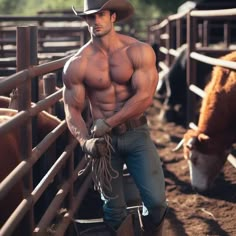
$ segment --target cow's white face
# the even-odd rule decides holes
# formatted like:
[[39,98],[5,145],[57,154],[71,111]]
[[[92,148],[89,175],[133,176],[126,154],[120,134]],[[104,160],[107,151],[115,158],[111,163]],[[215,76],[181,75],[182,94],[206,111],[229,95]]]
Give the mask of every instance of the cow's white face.
[[203,192],[209,190],[212,186],[215,179],[220,172],[226,160],[228,153],[224,152],[226,153],[220,155],[214,154],[204,154],[195,149],[191,149],[193,150],[189,150],[187,160],[188,158],[188,163],[189,167],[191,184],[194,189],[199,192]]

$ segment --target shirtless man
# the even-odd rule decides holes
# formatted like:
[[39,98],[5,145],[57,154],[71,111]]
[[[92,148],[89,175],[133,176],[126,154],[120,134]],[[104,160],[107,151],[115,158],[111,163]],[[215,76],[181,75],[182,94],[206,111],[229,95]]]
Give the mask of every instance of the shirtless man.
[[[125,19],[133,14],[133,6],[126,0],[96,0],[84,0],[84,11],[75,13],[86,21],[91,38],[66,64],[63,72],[65,113],[68,127],[81,146],[83,151],[94,157],[100,157],[98,146],[104,143],[104,135],[109,134],[112,139],[112,167],[119,172],[119,177],[112,180],[112,194],[119,197],[104,200],[104,220],[115,229],[120,228],[127,214],[122,182],[123,172],[123,164],[125,163],[139,190],[144,205],[143,210],[143,217],[144,235],[161,235],[163,221],[167,208],[163,172],[158,154],[150,136],[144,112],[152,103],[158,79],[155,54],[150,46],[131,37],[119,34],[114,29],[114,22]],[[92,129],[88,128],[81,114],[88,98],[92,115],[93,123]]]

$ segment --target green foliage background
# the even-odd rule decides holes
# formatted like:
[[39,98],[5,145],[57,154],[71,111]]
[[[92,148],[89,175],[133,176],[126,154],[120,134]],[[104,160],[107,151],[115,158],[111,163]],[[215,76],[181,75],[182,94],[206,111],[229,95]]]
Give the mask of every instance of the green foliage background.
[[[54,1],[46,0],[0,0],[0,15],[35,15],[39,11],[44,10],[42,11],[51,10],[61,10],[70,9],[73,4],[76,8],[81,9],[83,8],[83,0],[52,0]],[[169,14],[176,13],[178,6],[182,4],[186,0],[130,0],[136,10],[136,15],[149,18],[154,17],[164,16]]]

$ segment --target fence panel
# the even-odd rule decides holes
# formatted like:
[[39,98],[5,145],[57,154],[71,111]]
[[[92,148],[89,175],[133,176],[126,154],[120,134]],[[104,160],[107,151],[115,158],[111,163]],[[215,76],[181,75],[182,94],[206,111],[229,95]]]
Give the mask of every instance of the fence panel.
[[[62,89],[59,90],[39,101],[32,106],[31,87],[31,82],[39,76],[43,76],[62,69],[65,63],[72,55],[38,65],[33,65],[34,63],[29,58],[33,48],[37,48],[37,40],[30,39],[30,30],[33,27],[19,27],[17,34],[20,39],[17,43],[17,48],[20,48],[29,55],[25,57],[19,55],[17,58],[18,72],[0,81],[0,94],[3,95],[8,91],[17,88],[19,91],[18,112],[11,119],[4,123],[0,124],[0,133],[2,138],[21,127],[27,126],[22,133],[21,144],[22,150],[19,155],[22,160],[15,167],[0,183],[0,201],[9,194],[9,192],[20,180],[24,181],[25,194],[17,207],[16,207],[0,229],[0,235],[11,235],[19,224],[20,226],[23,219],[27,219],[28,223],[28,230],[26,235],[31,235],[43,232],[45,233],[58,215],[58,211],[64,206],[67,206],[67,211],[69,215],[73,214],[81,201],[91,182],[91,177],[85,173],[85,180],[80,190],[74,191],[73,186],[74,182],[79,178],[78,172],[85,167],[86,162],[83,158],[81,151],[75,158],[79,160],[78,164],[74,163],[74,150],[78,147],[78,143],[68,132],[66,124],[63,120],[39,142],[34,145],[31,143],[33,139],[31,127],[32,119],[39,116],[43,110],[47,110],[62,98]],[[33,184],[33,176],[32,172],[35,167],[42,158],[42,156],[60,138],[63,138],[65,147],[58,156],[54,157],[50,156],[51,159],[56,158],[54,163],[49,167],[48,171],[44,174],[39,182]],[[45,192],[47,188],[52,188],[52,184],[58,176],[63,179],[58,182],[57,191],[53,194],[52,199],[41,214],[39,219],[35,217],[36,205]],[[63,229],[59,228],[59,232],[65,232],[71,223],[71,218],[64,223],[62,219]],[[65,167],[69,164],[70,168],[66,168],[67,173],[65,176]],[[22,46],[22,42],[26,43],[25,47]],[[74,203],[75,197],[78,202]],[[28,46],[27,50],[23,50]],[[61,222],[57,222],[59,226]]]

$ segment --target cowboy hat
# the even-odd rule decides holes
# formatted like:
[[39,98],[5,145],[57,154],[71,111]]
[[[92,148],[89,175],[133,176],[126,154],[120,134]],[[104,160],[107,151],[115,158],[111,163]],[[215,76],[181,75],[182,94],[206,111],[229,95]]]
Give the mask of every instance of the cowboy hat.
[[112,10],[115,12],[116,12],[117,17],[117,21],[120,21],[126,19],[131,16],[134,12],[134,8],[133,7],[128,1],[129,0],[84,0],[84,11],[76,11],[74,7],[72,5],[72,9],[77,16],[83,17],[90,14],[94,14],[102,10]]

